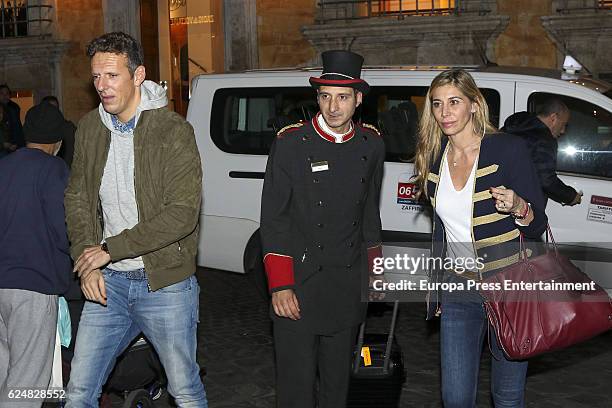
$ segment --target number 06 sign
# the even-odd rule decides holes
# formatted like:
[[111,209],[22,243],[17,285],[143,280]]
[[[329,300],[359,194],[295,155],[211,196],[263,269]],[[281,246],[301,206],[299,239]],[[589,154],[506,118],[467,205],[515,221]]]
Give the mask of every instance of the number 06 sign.
[[422,211],[422,205],[417,202],[416,195],[418,191],[418,186],[410,181],[411,177],[411,173],[403,173],[399,175],[397,186],[397,203],[399,206],[401,211],[414,211],[418,212]]

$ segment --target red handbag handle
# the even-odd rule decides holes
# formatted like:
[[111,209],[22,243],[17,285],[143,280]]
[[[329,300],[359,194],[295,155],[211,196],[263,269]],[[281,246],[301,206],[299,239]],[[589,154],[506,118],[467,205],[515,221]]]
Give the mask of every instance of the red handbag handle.
[[521,231],[519,234],[519,243],[520,241],[519,252],[520,252],[519,261],[526,262],[528,262],[528,255],[525,247],[524,240],[524,235]]
[[[547,223],[546,233],[545,237],[546,249],[548,253],[551,242],[556,255],[558,255],[558,251],[556,243],[551,229],[550,224]],[[521,231],[519,235],[520,241],[520,252],[522,256],[522,261],[526,261],[528,257],[525,246],[524,241],[524,235]],[[548,241],[550,237],[550,242]]]
[[557,250],[557,246],[549,224],[547,223],[546,235],[546,239],[547,249],[548,247],[548,242],[549,236],[554,248],[556,253],[558,252]]

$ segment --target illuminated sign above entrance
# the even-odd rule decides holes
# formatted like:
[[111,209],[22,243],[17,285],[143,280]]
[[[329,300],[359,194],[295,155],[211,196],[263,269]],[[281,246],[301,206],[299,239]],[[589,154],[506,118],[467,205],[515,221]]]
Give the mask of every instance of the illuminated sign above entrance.
[[214,23],[214,15],[203,15],[199,16],[192,16],[172,18],[171,17],[170,21],[172,25],[183,24],[209,24]]

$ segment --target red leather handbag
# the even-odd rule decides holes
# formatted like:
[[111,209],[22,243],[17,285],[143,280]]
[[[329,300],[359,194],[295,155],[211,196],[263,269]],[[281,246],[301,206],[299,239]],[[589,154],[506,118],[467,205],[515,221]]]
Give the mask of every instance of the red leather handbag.
[[[612,302],[605,290],[595,283],[564,256],[558,252],[549,226],[547,232],[551,238],[553,249],[542,255],[528,258],[522,234],[520,238],[520,258],[518,262],[483,280],[486,283],[498,285],[502,290],[480,290],[489,322],[495,331],[499,344],[507,358],[511,360],[523,360],[547,352],[561,349],[586,340],[606,331],[612,329]],[[517,283],[523,282],[540,285],[536,290],[503,290],[506,281]],[[558,284],[573,283],[560,290],[546,290],[546,284]]]

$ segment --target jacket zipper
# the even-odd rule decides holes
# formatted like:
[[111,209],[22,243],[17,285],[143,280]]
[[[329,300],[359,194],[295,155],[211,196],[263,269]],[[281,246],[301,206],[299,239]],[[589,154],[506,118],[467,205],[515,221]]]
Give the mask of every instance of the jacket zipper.
[[[138,197],[137,176],[136,178],[137,173],[138,163],[136,156],[136,143],[137,139],[136,136],[136,132],[138,125],[133,130],[133,141],[134,163],[133,183],[134,187],[134,197],[136,205],[137,211],[138,223],[141,219],[141,214]],[[148,292],[152,292],[152,291],[148,277],[147,278],[147,284]],[[147,268],[144,261],[144,257],[141,256],[142,261],[145,272],[145,277]]]
[[[98,236],[96,236],[96,241],[101,242],[104,238],[104,221],[103,217],[102,206],[100,196],[100,190],[103,176],[104,172],[104,168],[103,166],[100,176],[98,180],[97,191],[97,206],[96,211],[98,226],[100,228],[100,232]],[[108,155],[109,153],[111,140],[110,131],[106,134],[107,140],[106,138],[105,150],[104,157],[105,155],[104,166],[108,160]]]

